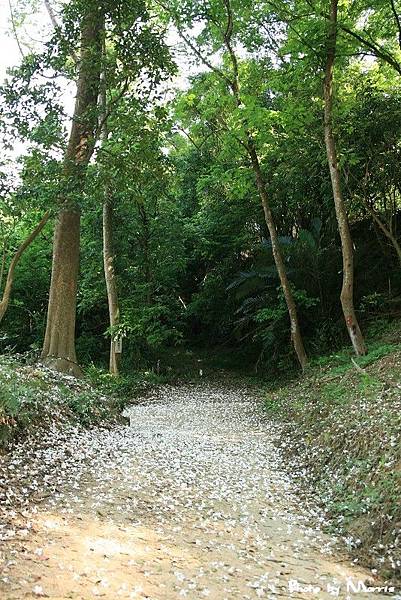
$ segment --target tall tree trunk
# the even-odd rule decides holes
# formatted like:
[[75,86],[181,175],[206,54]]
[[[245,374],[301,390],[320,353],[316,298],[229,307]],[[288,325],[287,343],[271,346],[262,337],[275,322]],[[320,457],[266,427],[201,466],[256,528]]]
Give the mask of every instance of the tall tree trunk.
[[[110,195],[110,189],[108,177],[106,176],[104,184],[103,217],[103,253],[104,271],[106,286],[109,315],[109,323],[111,330],[109,361],[109,372],[114,375],[119,375],[119,365],[121,357],[121,353],[116,351],[116,344],[115,335],[113,330],[119,323],[120,314],[118,296],[118,292],[114,266],[113,219],[113,207]],[[103,64],[101,76],[101,86],[99,98],[100,109],[99,120],[101,128],[101,135],[102,147],[107,143],[109,133],[106,116],[107,116],[107,86],[105,65],[106,55],[106,48],[105,41],[103,38]]]
[[53,249],[53,263],[46,331],[42,356],[46,363],[56,370],[79,376],[83,375],[77,361],[75,347],[75,330],[77,285],[79,266],[80,226],[80,216],[79,209],[61,210],[58,216],[55,231]]
[[367,351],[363,337],[356,317],[353,298],[354,278],[354,266],[353,247],[345,204],[342,192],[340,171],[337,156],[337,152],[333,129],[333,74],[336,55],[337,29],[338,0],[331,0],[329,30],[327,40],[327,55],[324,88],[324,99],[325,103],[324,116],[324,124],[325,142],[330,172],[335,208],[341,242],[343,262],[343,280],[341,294],[341,304],[347,328],[356,355],[364,355]]
[[[14,279],[15,269],[21,257],[25,251],[40,233],[48,221],[51,213],[48,210],[44,215],[38,224],[17,249],[11,261],[8,271],[2,299],[0,303],[0,322],[1,322],[8,308],[12,290]],[[3,264],[2,266],[2,272],[3,270]]]
[[[298,317],[297,309],[287,274],[283,257],[280,246],[279,239],[267,192],[266,185],[261,168],[259,158],[255,144],[246,122],[244,122],[246,142],[242,142],[249,153],[265,218],[266,224],[270,235],[274,259],[287,307],[290,322],[291,338],[300,366],[304,371],[308,361],[304,347]],[[239,69],[237,56],[232,41],[234,26],[234,19],[230,0],[224,0],[227,17],[227,24],[224,35],[224,42],[230,58],[232,67],[232,78],[227,81],[239,109],[243,106],[240,92]]]
[[104,269],[106,284],[109,312],[109,320],[112,331],[110,347],[109,369],[111,374],[118,375],[119,371],[119,365],[121,354],[116,352],[116,345],[113,333],[113,330],[119,322],[119,306],[114,264],[113,239],[113,209],[109,198],[105,198],[103,205],[103,247]]
[[268,228],[271,240],[274,259],[287,306],[290,322],[292,342],[299,362],[303,371],[307,365],[308,359],[305,351],[301,334],[296,306],[287,274],[280,246],[278,235],[266,190],[266,186],[260,165],[259,159],[255,148],[253,142],[249,136],[248,148],[264,212],[266,224]]
[[[254,142],[245,118],[243,124],[245,132],[244,139],[239,139],[240,143],[245,147],[250,157],[256,180],[257,186],[264,212],[266,222],[271,238],[274,259],[286,301],[291,327],[291,338],[302,370],[306,367],[308,361],[303,344],[298,318],[296,306],[286,272],[283,258],[266,188],[266,184],[260,166],[260,162]],[[239,70],[238,58],[233,44],[234,22],[234,17],[230,0],[222,0],[226,11],[227,21],[223,35],[223,41],[230,59],[232,70],[231,76],[227,75],[213,64],[207,57],[203,56],[195,44],[185,35],[180,26],[176,23],[178,34],[202,62],[222,80],[228,86],[238,108],[242,108],[243,104],[240,91]],[[174,16],[174,12],[169,12]]]
[[77,363],[75,347],[76,300],[79,265],[80,237],[80,209],[78,201],[83,189],[88,164],[94,149],[94,133],[97,122],[97,106],[101,71],[102,35],[104,24],[103,16],[96,0],[88,0],[85,4],[85,10],[81,24],[81,51],[76,100],[70,137],[64,161],[64,192],[60,200],[60,210],[56,224],[53,251],[53,261],[46,330],[42,356],[46,363],[56,370],[80,376],[82,371]]

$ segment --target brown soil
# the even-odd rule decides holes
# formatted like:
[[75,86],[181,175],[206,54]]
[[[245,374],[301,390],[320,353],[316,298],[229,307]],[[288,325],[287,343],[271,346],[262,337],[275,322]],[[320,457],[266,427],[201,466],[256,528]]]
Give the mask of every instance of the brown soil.
[[[336,552],[334,541],[309,524],[307,512],[291,489],[291,480],[279,470],[268,424],[259,418],[255,403],[243,391],[207,389],[167,390],[156,403],[132,408],[130,429],[123,429],[105,441],[105,456],[99,458],[100,450],[83,465],[79,487],[66,479],[64,488],[32,509],[27,531],[16,528],[16,535],[2,546],[3,570],[0,580],[0,596],[5,600],[17,600],[37,598],[88,600],[93,598],[170,600],[177,598],[225,600],[261,598],[340,598],[347,599],[380,598],[382,594],[364,591],[363,586],[370,579],[370,573],[357,567]],[[347,593],[347,580],[351,586]]]

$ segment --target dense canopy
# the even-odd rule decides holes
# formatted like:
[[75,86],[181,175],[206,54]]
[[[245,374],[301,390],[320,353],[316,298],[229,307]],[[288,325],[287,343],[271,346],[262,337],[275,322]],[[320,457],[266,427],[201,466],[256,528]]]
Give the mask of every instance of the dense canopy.
[[[401,91],[400,16],[395,2],[348,0],[263,1],[218,0],[182,2],[171,0],[117,0],[102,2],[74,0],[43,3],[13,1],[12,23],[23,57],[1,85],[0,110],[2,139],[0,229],[2,255],[1,282],[4,294],[0,309],[3,349],[40,351],[43,359],[54,368],[79,375],[85,363],[110,364],[111,372],[145,365],[165,369],[176,351],[212,349],[218,356],[234,356],[247,370],[280,370],[298,362],[303,369],[311,356],[338,348],[346,341],[347,329],[356,354],[366,354],[363,332],[373,315],[398,316],[401,287],[401,251],[399,239]],[[33,16],[52,25],[47,38],[35,43],[27,39],[28,24]]]

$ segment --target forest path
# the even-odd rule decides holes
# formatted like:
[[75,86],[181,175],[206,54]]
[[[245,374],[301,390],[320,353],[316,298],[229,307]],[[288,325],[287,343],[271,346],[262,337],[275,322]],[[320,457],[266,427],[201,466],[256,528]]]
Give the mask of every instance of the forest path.
[[130,409],[131,426],[89,431],[72,430],[64,438],[54,431],[35,448],[20,448],[9,470],[10,483],[25,474],[36,480],[38,506],[29,509],[30,525],[4,545],[4,568],[0,583],[0,597],[9,600],[41,597],[82,599],[105,598],[109,600],[140,598],[156,600],[209,598],[213,600],[267,598],[379,598],[381,594],[357,590],[369,575],[334,553],[335,541],[307,525],[313,507],[300,507],[289,475],[284,473],[273,441],[274,429],[264,416],[254,392],[242,388],[204,383],[195,386],[165,387],[154,397]]

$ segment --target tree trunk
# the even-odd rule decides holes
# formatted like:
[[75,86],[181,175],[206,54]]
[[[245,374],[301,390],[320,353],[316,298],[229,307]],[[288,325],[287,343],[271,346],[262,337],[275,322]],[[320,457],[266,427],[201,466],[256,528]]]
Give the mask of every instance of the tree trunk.
[[336,53],[338,0],[331,0],[330,21],[327,43],[327,56],[324,86],[324,99],[325,103],[324,116],[324,124],[325,142],[330,172],[336,214],[341,242],[343,262],[343,281],[341,293],[341,304],[346,324],[352,344],[357,355],[364,355],[367,351],[363,337],[356,317],[353,298],[354,274],[353,247],[347,214],[342,193],[340,171],[337,156],[337,152],[333,129],[333,76]]
[[53,253],[53,263],[46,331],[42,356],[48,365],[56,370],[78,376],[83,375],[77,361],[75,347],[76,296],[79,267],[80,219],[79,211],[67,210],[62,210],[58,217],[55,231]]
[[[300,365],[303,371],[307,365],[308,359],[305,351],[301,334],[296,306],[290,284],[287,275],[279,241],[278,235],[270,205],[265,182],[261,168],[259,159],[253,138],[249,131],[246,121],[244,121],[245,134],[246,140],[243,144],[246,148],[249,154],[256,180],[258,190],[271,240],[274,259],[286,303],[290,321],[291,335],[291,339]],[[237,56],[232,42],[232,38],[234,30],[234,18],[231,4],[231,0],[224,0],[224,3],[227,15],[227,23],[224,35],[224,43],[229,54],[232,67],[232,78],[228,80],[229,86],[238,108],[242,108],[243,104],[240,92],[239,67]]]
[[258,156],[252,140],[249,137],[248,150],[250,155],[259,193],[263,208],[266,222],[269,232],[271,240],[274,260],[284,294],[290,320],[291,334],[292,342],[300,365],[303,371],[307,365],[308,359],[304,347],[298,319],[296,306],[287,274],[281,250],[277,231],[267,195],[265,181],[261,170]]
[[2,299],[0,303],[0,322],[1,322],[8,308],[9,303],[13,286],[15,269],[22,255],[25,251],[36,238],[45,226],[48,221],[51,213],[48,210],[44,215],[41,220],[32,232],[27,237],[19,247],[13,257],[10,264]]
[[[250,156],[265,217],[266,222],[271,238],[274,259],[284,294],[290,319],[292,340],[301,368],[305,368],[308,362],[304,347],[300,330],[296,306],[286,272],[276,229],[267,193],[266,186],[260,166],[260,162],[253,139],[250,133],[246,119],[242,119],[245,132],[244,139],[238,140],[246,149]],[[231,92],[237,107],[241,109],[243,105],[240,92],[239,65],[233,42],[234,26],[234,17],[230,0],[223,0],[227,17],[227,21],[223,35],[224,44],[229,55],[232,68],[232,77],[228,76],[212,64],[209,59],[204,57],[183,33],[180,27],[177,27],[178,33],[187,45],[191,48],[201,61],[227,85]]]
[[110,326],[112,330],[110,349],[109,369],[111,374],[118,375],[119,371],[120,354],[116,352],[116,347],[114,338],[113,329],[119,322],[119,307],[117,289],[114,267],[113,240],[113,210],[109,199],[105,199],[103,206],[103,246],[104,268],[108,301]]
[[94,149],[94,133],[97,122],[97,107],[100,80],[102,45],[102,35],[104,24],[103,16],[96,0],[90,0],[85,3],[85,11],[81,24],[81,56],[77,86],[77,92],[72,127],[64,161],[63,183],[64,192],[60,200],[60,212],[57,220],[54,239],[52,272],[46,330],[42,356],[46,363],[56,370],[80,376],[81,370],[76,360],[75,343],[76,297],[79,266],[80,234],[80,214],[79,199],[82,193],[88,164]]
[[376,213],[369,205],[367,201],[365,201],[365,205],[368,211],[377,225],[384,235],[388,238],[392,245],[397,255],[400,264],[401,266],[401,247],[396,237],[392,232],[389,227],[386,226],[381,219]]
[[142,240],[143,260],[144,273],[146,285],[146,300],[147,306],[152,306],[152,272],[150,258],[150,230],[149,219],[143,204],[139,201],[137,205],[139,215],[142,222],[143,230]]
[[[109,314],[109,323],[111,331],[109,362],[109,372],[113,375],[119,375],[119,365],[121,357],[121,353],[116,351],[116,346],[115,335],[113,330],[119,323],[120,312],[119,308],[118,293],[114,265],[113,222],[113,207],[111,201],[108,177],[106,177],[104,184],[103,219],[103,259]],[[101,136],[102,146],[107,143],[109,133],[106,116],[107,114],[107,87],[105,66],[106,54],[106,49],[105,40],[103,39],[102,47],[103,59],[103,65],[101,75],[101,86],[99,98],[100,109],[99,120],[101,128]]]

